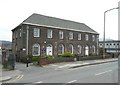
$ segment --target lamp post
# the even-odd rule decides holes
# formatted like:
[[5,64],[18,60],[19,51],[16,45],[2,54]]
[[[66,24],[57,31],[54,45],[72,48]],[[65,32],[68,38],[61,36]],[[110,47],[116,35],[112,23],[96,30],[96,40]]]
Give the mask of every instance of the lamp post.
[[106,13],[115,9],[119,9],[119,7],[115,7],[117,8],[113,8],[105,11],[104,14],[104,27],[103,40],[103,58],[105,58],[105,26],[106,22],[105,24],[106,18]]
[[29,31],[29,27],[27,25],[27,30],[26,43],[26,57],[27,55],[26,62],[27,60],[26,64],[26,68],[27,66],[28,68],[29,60],[28,56],[29,58],[28,53],[28,41]]

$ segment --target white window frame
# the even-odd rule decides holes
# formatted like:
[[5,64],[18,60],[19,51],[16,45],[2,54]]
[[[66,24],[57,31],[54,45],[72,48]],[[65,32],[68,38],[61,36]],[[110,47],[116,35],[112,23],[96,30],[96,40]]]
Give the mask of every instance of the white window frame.
[[78,33],[78,40],[81,40],[81,33]]
[[78,50],[78,53],[81,54],[82,52],[82,46],[80,45],[77,46]]
[[34,37],[40,37],[40,29],[38,28],[34,28],[34,32],[32,33],[34,33]]
[[69,40],[72,40],[73,38],[73,32],[69,32]]
[[21,28],[20,31],[19,35],[21,38]]
[[[38,44],[34,44],[32,47],[32,55],[35,56],[39,56],[40,54],[40,45]],[[39,48],[38,49],[37,53],[39,54],[37,54],[33,53],[35,52],[35,47]]]
[[53,33],[52,29],[48,29],[47,32],[47,38],[52,38],[52,31]]
[[20,38],[21,36],[21,31],[20,33]]
[[95,41],[95,35],[92,35],[92,40]]
[[85,36],[86,41],[90,40],[89,39],[89,35],[87,33]]
[[60,30],[59,33],[59,39],[63,39],[63,35],[64,37],[63,32],[63,31]]

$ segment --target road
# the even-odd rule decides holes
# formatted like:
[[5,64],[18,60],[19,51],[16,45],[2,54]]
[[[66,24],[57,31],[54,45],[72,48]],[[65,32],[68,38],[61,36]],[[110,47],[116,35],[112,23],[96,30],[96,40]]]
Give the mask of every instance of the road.
[[68,69],[65,69],[45,68],[34,67],[34,69],[31,69],[30,67],[22,72],[22,74],[18,76],[7,83],[11,82],[9,83],[118,83],[118,62],[116,61],[117,62],[112,62],[100,64],[93,65],[81,67]]

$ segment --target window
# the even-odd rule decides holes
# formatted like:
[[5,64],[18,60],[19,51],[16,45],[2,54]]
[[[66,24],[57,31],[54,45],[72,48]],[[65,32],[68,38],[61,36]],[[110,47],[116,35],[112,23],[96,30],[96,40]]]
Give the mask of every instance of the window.
[[95,46],[93,44],[92,49],[92,53],[95,54]]
[[40,29],[38,28],[34,28],[34,37],[40,37]]
[[95,35],[92,35],[92,40],[95,41]]
[[21,36],[21,31],[20,33],[20,38]]
[[79,33],[78,36],[78,40],[81,40],[81,33]]
[[62,44],[61,43],[58,47],[58,54],[64,54],[64,45]]
[[69,53],[70,51],[73,55],[73,45],[71,44],[70,43],[68,47]]
[[35,56],[39,56],[40,54],[40,45],[38,44],[34,44],[32,48],[32,55]]
[[21,30],[20,28],[20,32],[19,36],[21,37]]
[[59,39],[63,39],[63,31],[59,31]]
[[81,54],[82,48],[81,50],[81,45],[79,45],[77,46],[78,50],[78,53]]
[[18,49],[17,44],[15,48],[17,52]]
[[18,38],[18,32],[15,33],[16,38]]
[[88,34],[87,35],[86,33],[85,38],[87,42],[89,38],[88,39]]
[[69,39],[72,40],[73,38],[73,32],[69,32]]
[[48,29],[47,36],[48,38],[52,38],[52,30],[50,29]]

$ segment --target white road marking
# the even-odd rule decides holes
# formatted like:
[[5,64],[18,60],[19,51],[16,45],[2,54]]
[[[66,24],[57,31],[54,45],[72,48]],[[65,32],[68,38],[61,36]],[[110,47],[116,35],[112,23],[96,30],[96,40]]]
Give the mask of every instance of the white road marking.
[[12,83],[23,78],[24,75],[18,75],[14,80],[6,81],[6,83]]
[[37,81],[39,82],[33,82],[36,83],[42,83],[42,81]]
[[24,75],[19,75],[15,78],[17,79],[21,79]]
[[19,75],[15,78],[18,79],[20,79],[18,78],[22,75]]
[[95,74],[96,76],[106,73],[113,71],[111,70],[107,70],[109,71],[105,71],[100,73]]
[[72,83],[77,81],[78,80],[74,80],[67,82],[68,83]]

